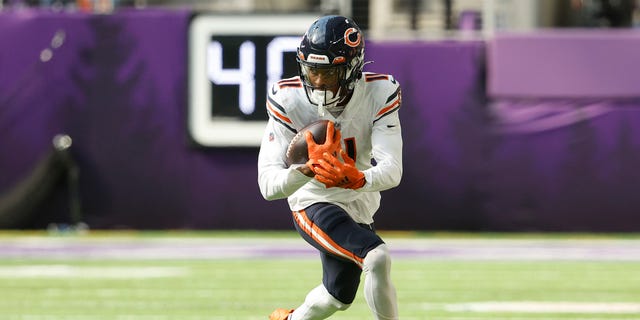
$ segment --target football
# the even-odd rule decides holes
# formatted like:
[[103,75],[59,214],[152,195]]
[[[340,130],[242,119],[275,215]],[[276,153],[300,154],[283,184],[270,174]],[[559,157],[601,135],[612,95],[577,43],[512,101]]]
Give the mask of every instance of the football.
[[327,127],[329,120],[318,120],[307,125],[298,131],[289,144],[286,152],[285,159],[287,166],[291,166],[293,164],[305,164],[308,160],[308,150],[304,132],[310,131],[312,134],[316,143],[321,144],[325,143]]

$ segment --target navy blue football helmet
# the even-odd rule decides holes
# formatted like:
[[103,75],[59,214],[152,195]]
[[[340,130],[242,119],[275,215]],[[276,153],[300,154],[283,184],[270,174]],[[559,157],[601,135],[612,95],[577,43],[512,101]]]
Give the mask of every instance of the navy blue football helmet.
[[[299,70],[299,74],[304,84],[308,99],[313,104],[327,107],[329,109],[338,105],[344,105],[347,98],[351,96],[357,80],[362,77],[362,70],[364,63],[364,36],[360,28],[351,19],[341,16],[331,15],[320,18],[313,23],[304,35],[297,52],[297,59]],[[310,72],[319,72],[336,76],[338,89],[336,93],[328,88],[316,87],[308,80]]]

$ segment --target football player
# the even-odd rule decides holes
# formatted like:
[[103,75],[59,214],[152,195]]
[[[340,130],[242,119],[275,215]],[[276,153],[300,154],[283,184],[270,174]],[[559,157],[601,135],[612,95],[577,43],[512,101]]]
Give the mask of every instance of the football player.
[[[354,299],[364,270],[364,295],[375,319],[398,319],[396,292],[390,277],[391,260],[388,247],[376,232],[373,225],[373,217],[380,204],[380,192],[397,186],[400,182],[402,173],[402,148],[401,127],[398,113],[401,103],[401,92],[399,84],[391,75],[363,72],[365,43],[361,29],[349,18],[333,15],[322,17],[313,23],[304,35],[297,51],[299,76],[279,81],[268,93],[267,108],[269,119],[261,145],[258,162],[258,181],[261,193],[266,200],[287,199],[292,212],[294,225],[301,237],[320,252],[323,271],[322,283],[309,292],[301,305],[293,309],[276,309],[269,318],[273,320],[296,320],[325,319],[340,310],[347,310]],[[285,163],[285,154],[289,143],[300,128],[321,118],[333,121],[328,125],[325,144],[316,144],[310,132],[305,138],[308,144],[309,162],[288,167]]]

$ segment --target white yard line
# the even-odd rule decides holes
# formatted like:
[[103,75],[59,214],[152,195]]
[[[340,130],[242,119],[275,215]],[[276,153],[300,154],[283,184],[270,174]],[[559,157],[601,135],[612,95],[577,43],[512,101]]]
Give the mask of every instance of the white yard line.
[[75,278],[98,279],[144,279],[155,278],[178,277],[188,275],[189,270],[187,268],[175,267],[114,267],[110,266],[100,267],[87,267],[58,264],[53,265],[31,265],[9,266],[0,266],[0,278]]
[[545,313],[600,314],[636,314],[640,315],[640,303],[618,302],[611,302],[607,303],[599,302],[553,302],[531,301],[486,301],[482,302],[455,303],[449,304],[425,304],[421,307],[426,310],[443,310],[453,312],[506,313]]

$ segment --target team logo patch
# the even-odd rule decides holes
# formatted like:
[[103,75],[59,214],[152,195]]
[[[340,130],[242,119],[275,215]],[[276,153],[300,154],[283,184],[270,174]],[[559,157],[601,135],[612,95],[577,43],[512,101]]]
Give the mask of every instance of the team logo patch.
[[359,33],[357,29],[352,27],[352,28],[347,29],[344,34],[345,44],[346,44],[351,47],[356,47],[360,45],[361,43],[361,34]]

